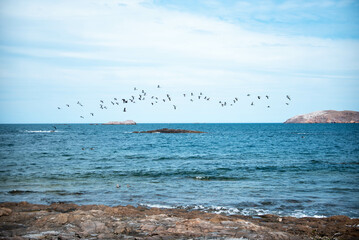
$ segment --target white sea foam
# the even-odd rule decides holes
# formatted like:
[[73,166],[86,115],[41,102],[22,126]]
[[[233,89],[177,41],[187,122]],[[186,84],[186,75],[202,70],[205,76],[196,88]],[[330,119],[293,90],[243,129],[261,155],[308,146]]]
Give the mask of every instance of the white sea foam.
[[152,208],[156,208],[167,209],[171,209],[175,208],[175,207],[167,205],[155,204],[145,204],[141,205],[144,206]]
[[305,213],[301,210],[295,210],[293,214],[290,214],[290,216],[298,218],[310,217],[317,218],[324,218],[327,216],[319,215],[309,215]]
[[308,217],[319,218],[323,218],[328,217],[323,215],[318,215],[306,213],[302,210],[294,210],[294,212],[290,214],[285,214],[284,215],[282,211],[277,211],[269,210],[258,208],[249,208],[241,209],[228,207],[214,206],[207,207],[202,205],[198,205],[194,206],[188,206],[184,208],[186,209],[197,210],[201,211],[215,213],[217,214],[234,215],[259,216],[269,214],[281,216],[289,216],[299,218]]

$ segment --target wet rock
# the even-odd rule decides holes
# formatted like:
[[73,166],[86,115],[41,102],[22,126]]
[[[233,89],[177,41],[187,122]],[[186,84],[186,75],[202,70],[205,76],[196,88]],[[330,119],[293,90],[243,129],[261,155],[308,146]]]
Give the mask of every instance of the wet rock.
[[165,128],[161,129],[146,131],[135,131],[132,133],[205,133],[205,132],[189,130],[179,129],[172,129]]

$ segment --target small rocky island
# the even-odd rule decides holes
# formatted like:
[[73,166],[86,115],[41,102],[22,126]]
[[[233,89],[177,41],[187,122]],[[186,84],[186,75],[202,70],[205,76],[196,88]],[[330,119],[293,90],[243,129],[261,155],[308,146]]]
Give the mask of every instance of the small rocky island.
[[306,114],[300,115],[295,116],[285,121],[284,123],[359,123],[359,112],[355,111],[339,111],[329,110],[325,110],[323,111],[319,111]]
[[189,130],[177,129],[172,129],[165,128],[161,129],[146,131],[135,131],[132,133],[205,133],[205,132]]
[[107,123],[103,123],[102,125],[136,125],[136,122],[132,120],[128,120],[124,121],[111,121]]

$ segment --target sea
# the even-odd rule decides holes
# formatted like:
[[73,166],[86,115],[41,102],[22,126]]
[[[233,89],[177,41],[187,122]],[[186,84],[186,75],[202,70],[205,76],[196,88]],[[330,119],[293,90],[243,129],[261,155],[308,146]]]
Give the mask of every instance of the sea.
[[[111,206],[124,205],[195,210],[226,214],[238,214],[256,216],[267,214],[300,217],[325,217],[335,215],[344,215],[354,218],[359,218],[359,124],[287,124],[277,123],[259,124],[152,124],[118,125],[62,124],[0,124],[0,202],[15,202],[26,201],[31,203],[48,204],[56,202],[75,203],[80,205],[91,204],[103,204]],[[184,133],[173,134],[159,133],[131,133],[135,131],[153,130],[162,128],[196,130],[206,132],[198,134]]]

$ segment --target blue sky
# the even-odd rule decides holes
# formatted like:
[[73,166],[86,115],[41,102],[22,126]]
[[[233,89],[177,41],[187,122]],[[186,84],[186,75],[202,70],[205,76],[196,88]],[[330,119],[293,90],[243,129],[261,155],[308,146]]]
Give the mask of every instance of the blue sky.
[[[358,98],[359,86],[359,2],[326,0],[308,1],[211,1],[107,0],[52,1],[38,0],[2,0],[0,4],[0,123],[85,123],[132,119],[138,122],[282,122],[291,116],[321,110],[359,110]],[[139,92],[133,91],[134,87],[147,92],[147,99],[132,104],[113,106],[111,100],[138,96]],[[152,106],[150,96],[165,98],[167,93],[172,97],[172,101]],[[200,92],[210,98],[210,102],[197,99]],[[189,101],[188,95],[191,91],[197,96],[193,102]],[[104,100],[107,110],[99,109],[100,100]],[[219,101],[228,103],[226,107],[220,106]],[[288,94],[293,100],[285,99]],[[231,102],[238,97],[238,103]],[[76,105],[77,101],[85,106]],[[128,112],[122,112],[124,106]],[[178,107],[174,111],[173,104]]]

